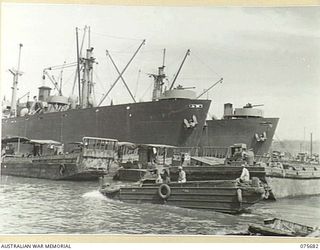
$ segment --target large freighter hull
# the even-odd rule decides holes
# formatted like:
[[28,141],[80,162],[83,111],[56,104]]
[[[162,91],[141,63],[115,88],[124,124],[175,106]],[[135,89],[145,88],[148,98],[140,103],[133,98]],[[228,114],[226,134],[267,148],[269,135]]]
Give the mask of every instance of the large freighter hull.
[[[22,117],[10,118],[2,120],[2,137],[9,136],[22,136],[34,139],[47,139],[56,140],[64,143],[80,141],[85,136],[89,136],[118,139],[120,141],[128,141],[136,143],[149,143],[166,144],[178,146],[195,146],[199,144],[204,124],[211,101],[205,100],[177,99],[168,99],[154,102],[145,102],[130,104],[107,106],[84,109],[76,109],[60,112],[48,113]],[[194,128],[186,128],[184,124],[184,119],[190,120],[195,115],[198,123]]]
[[[204,128],[200,144],[203,146],[218,147],[222,147],[226,148],[236,143],[245,143],[248,148],[252,148],[255,154],[262,155],[268,152],[271,145],[272,141],[279,119],[277,118],[246,118],[242,119],[232,119],[210,120],[206,122],[207,126]],[[266,134],[266,140],[262,141],[257,141],[256,135],[260,135],[264,133]]]

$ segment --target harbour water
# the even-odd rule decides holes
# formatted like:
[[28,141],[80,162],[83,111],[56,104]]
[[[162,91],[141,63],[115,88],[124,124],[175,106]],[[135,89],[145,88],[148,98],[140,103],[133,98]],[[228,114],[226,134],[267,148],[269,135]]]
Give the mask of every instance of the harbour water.
[[57,181],[6,176],[1,176],[0,189],[0,234],[147,234],[152,235],[156,234],[193,235],[199,234],[204,235],[221,235],[246,231],[249,223],[260,223],[263,219],[271,217],[279,217],[312,226],[320,226],[320,196],[315,196],[287,199],[283,199],[276,202],[262,202],[252,207],[250,213],[239,215],[229,215],[210,211],[194,210],[166,206],[147,204],[130,204],[107,199],[98,192],[99,182],[79,182]]

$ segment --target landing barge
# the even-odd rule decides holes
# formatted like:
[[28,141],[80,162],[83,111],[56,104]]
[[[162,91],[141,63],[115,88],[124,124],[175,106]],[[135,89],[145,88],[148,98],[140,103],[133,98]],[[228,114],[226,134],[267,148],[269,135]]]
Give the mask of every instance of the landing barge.
[[[73,151],[66,153],[61,150],[62,144],[58,142],[49,140],[31,140],[26,138],[16,137],[14,138],[7,138],[2,140],[2,146],[7,147],[7,152],[3,151],[1,166],[1,175],[48,179],[55,180],[70,180],[75,181],[98,180],[98,178],[108,174],[110,166],[115,158],[117,146],[117,140],[101,138],[88,137],[84,137],[81,142],[77,143]],[[17,141],[19,150],[13,154],[10,154],[8,146]],[[29,154],[19,148],[27,148],[27,143],[32,149]],[[23,142],[24,145],[18,145]]]
[[265,180],[268,184],[272,190],[271,195],[276,199],[290,197],[302,196],[311,195],[320,195],[320,163],[316,164],[301,162],[292,162],[282,163],[274,163],[265,168]]

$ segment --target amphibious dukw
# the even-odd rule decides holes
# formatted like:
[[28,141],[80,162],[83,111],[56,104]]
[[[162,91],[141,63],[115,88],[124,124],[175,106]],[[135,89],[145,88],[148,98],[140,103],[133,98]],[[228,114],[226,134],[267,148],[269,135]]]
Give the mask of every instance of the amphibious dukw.
[[158,184],[145,183],[125,185],[105,184],[100,188],[100,192],[109,198],[132,203],[145,203],[162,204],[194,209],[204,209],[233,214],[240,213],[246,210],[247,208],[260,201],[265,198],[265,187],[261,186],[257,179],[250,184],[241,184],[236,181],[188,181],[184,183],[175,182]]
[[2,138],[2,151],[3,153],[1,165],[1,175],[18,176],[22,177],[39,178],[55,180],[72,180],[76,181],[89,180],[95,180],[107,174],[112,163],[115,159],[118,140],[90,137],[84,137],[81,142],[72,143],[74,148],[69,152],[64,152],[62,143],[50,140],[31,140],[27,138],[20,137]]

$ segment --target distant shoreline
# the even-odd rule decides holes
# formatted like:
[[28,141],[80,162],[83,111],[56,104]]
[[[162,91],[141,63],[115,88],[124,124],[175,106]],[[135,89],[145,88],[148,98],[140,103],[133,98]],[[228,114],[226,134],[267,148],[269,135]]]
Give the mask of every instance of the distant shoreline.
[[[278,151],[284,152],[288,152],[295,155],[296,154],[300,152],[310,153],[310,141],[296,140],[287,140],[279,141],[273,140],[271,148],[271,151],[275,150]],[[314,141],[312,145],[312,153],[318,153],[319,155],[320,149],[320,141]]]

